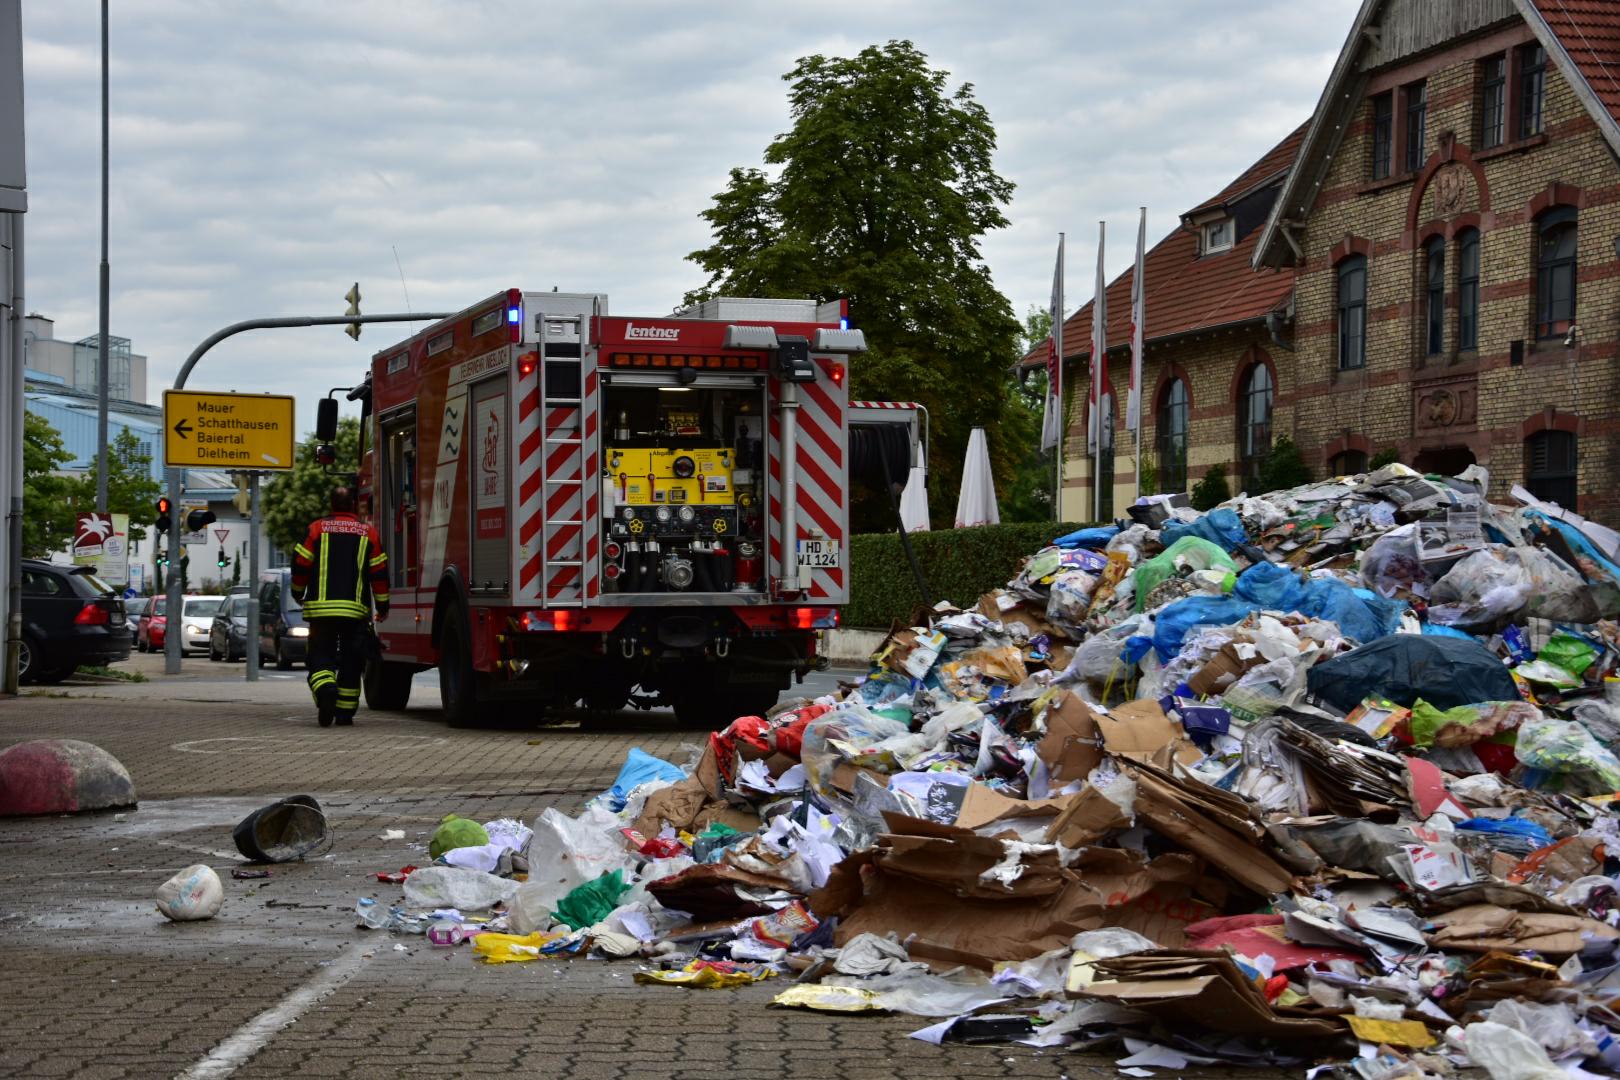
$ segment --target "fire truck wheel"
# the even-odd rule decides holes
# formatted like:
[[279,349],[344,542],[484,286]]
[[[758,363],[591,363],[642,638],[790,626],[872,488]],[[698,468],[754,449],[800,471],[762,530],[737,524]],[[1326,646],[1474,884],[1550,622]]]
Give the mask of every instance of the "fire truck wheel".
[[374,660],[367,664],[363,677],[363,688],[367,705],[372,711],[400,711],[405,709],[409,698],[414,670],[411,665],[388,661]]
[[451,728],[472,726],[480,722],[480,710],[477,673],[473,666],[470,640],[464,616],[458,606],[452,606],[446,616],[441,630],[439,676],[442,709]]
[[685,730],[721,731],[741,716],[763,716],[767,710],[775,704],[778,694],[774,689],[686,689],[669,695],[678,727]]

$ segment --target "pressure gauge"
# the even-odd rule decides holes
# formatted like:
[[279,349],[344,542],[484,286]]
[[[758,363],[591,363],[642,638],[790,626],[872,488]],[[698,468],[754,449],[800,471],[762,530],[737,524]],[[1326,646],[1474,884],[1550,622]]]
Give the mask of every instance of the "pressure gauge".
[[632,507],[627,506],[621,509],[621,515],[623,519],[628,521],[636,518],[636,510]]
[[667,506],[660,506],[656,508],[655,515],[658,522],[663,523],[668,523],[672,517],[672,510]]
[[691,524],[696,518],[696,511],[691,505],[684,505],[679,508],[677,517],[682,524]]

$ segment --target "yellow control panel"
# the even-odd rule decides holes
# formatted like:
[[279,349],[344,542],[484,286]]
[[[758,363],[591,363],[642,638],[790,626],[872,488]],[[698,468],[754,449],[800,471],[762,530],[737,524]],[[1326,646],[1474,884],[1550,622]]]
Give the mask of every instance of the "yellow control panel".
[[611,449],[607,453],[608,479],[614,487],[618,504],[622,506],[690,505],[697,506],[731,506],[735,501],[732,452],[727,449]]

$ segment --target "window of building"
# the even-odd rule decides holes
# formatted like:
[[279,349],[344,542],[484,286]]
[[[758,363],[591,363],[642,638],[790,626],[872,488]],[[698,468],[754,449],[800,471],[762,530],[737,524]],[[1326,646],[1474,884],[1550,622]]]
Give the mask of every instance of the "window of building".
[[1457,348],[1461,351],[1475,351],[1478,347],[1479,306],[1480,236],[1477,230],[1467,229],[1458,234],[1459,287],[1458,298],[1458,341]]
[[1546,61],[1545,49],[1537,43],[1521,47],[1518,85],[1520,109],[1517,137],[1522,139],[1541,133],[1543,129],[1543,115]]
[[1188,398],[1186,384],[1178,378],[1172,379],[1162,394],[1157,414],[1156,431],[1158,465],[1158,492],[1163,493],[1185,493],[1187,484]]
[[1505,128],[1506,55],[1499,55],[1485,59],[1482,65],[1482,88],[1479,144],[1482,149],[1498,146],[1504,142]]
[[1338,363],[1339,370],[1353,370],[1365,367],[1366,301],[1366,258],[1356,254],[1344,260],[1338,266],[1337,283]]
[[1391,172],[1393,132],[1393,105],[1392,94],[1384,93],[1373,98],[1372,179],[1377,180],[1388,178]]
[[1364,451],[1356,450],[1345,450],[1333,456],[1330,462],[1330,469],[1334,476],[1352,476],[1367,471],[1369,461],[1368,456]]
[[1272,411],[1274,388],[1269,368],[1264,363],[1256,363],[1248,370],[1241,383],[1239,407],[1239,449],[1243,485],[1249,491],[1257,490],[1260,470],[1270,451],[1272,439]]
[[1536,433],[1525,441],[1526,487],[1537,499],[1553,502],[1566,509],[1576,509],[1577,445],[1576,435],[1569,432],[1548,430]]
[[1537,261],[1536,320],[1538,339],[1564,336],[1575,318],[1576,302],[1576,264],[1577,230],[1576,211],[1571,207],[1557,207],[1543,214],[1537,221],[1538,256]]
[[1442,237],[1433,237],[1426,246],[1426,310],[1427,316],[1426,353],[1430,356],[1440,355],[1443,347],[1445,277],[1445,246]]
[[1234,224],[1231,218],[1223,218],[1203,226],[1203,254],[1209,254],[1229,250],[1234,246]]
[[1410,172],[1420,169],[1425,157],[1426,83],[1421,81],[1407,86],[1404,91],[1406,107],[1405,152],[1405,169]]

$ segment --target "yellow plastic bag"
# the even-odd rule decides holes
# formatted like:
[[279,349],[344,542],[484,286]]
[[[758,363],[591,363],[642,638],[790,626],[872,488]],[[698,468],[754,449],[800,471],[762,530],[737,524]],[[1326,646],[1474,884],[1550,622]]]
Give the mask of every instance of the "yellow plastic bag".
[[678,971],[661,971],[637,972],[634,976],[635,982],[643,984],[651,983],[709,989],[727,989],[747,985],[774,976],[774,971],[766,967],[719,970],[713,961],[694,960]]
[[548,934],[537,931],[523,936],[490,932],[481,933],[472,938],[474,953],[487,963],[498,963],[528,961],[540,958],[544,946],[568,935],[559,933]]
[[877,1003],[877,996],[873,991],[852,987],[833,985],[798,985],[778,994],[770,1003],[776,1006],[806,1008],[818,1011],[847,1012],[883,1011],[883,1007]]

